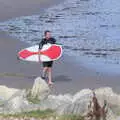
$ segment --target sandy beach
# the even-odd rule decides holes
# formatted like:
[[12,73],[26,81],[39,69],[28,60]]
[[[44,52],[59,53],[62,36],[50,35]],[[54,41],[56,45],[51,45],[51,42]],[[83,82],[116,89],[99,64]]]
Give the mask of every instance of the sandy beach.
[[[80,65],[77,64],[73,61],[74,57],[68,57],[67,55],[63,55],[63,57],[59,60],[55,62],[53,69],[53,79],[55,82],[55,84],[53,88],[52,87],[53,93],[65,93],[69,92],[70,93],[74,93],[82,89],[86,88],[90,88],[94,89],[95,88],[108,86],[113,88],[113,89],[118,92],[120,91],[119,84],[120,86],[120,82],[119,80],[120,76],[118,75],[111,75],[99,73],[93,70],[88,69],[79,64]],[[29,45],[23,42],[21,42],[15,38],[10,37],[6,32],[0,31],[0,53],[1,57],[0,61],[0,83],[1,85],[5,85],[9,87],[19,88],[23,89],[24,88],[28,88],[32,87],[34,80],[35,77],[40,76],[42,66],[40,63],[24,62],[17,59],[17,52],[21,49],[29,46]],[[61,1],[58,0],[56,1],[54,0],[50,0],[49,2],[46,0],[33,0],[35,1],[31,0],[22,1],[24,0],[19,1],[13,0],[1,0],[0,3],[0,22],[5,21],[12,18],[28,15],[36,14],[41,12],[45,9],[52,5],[57,4]],[[12,74],[16,74],[16,76],[8,75],[9,76],[2,75],[6,73]],[[20,76],[17,75],[22,75]]]
[[53,5],[58,4],[62,1],[58,0],[33,0],[35,1],[31,0],[19,0],[21,1],[17,0],[0,0],[0,21],[5,21],[9,19],[16,18],[14,17],[27,16],[29,15],[41,13],[44,9],[52,6]]

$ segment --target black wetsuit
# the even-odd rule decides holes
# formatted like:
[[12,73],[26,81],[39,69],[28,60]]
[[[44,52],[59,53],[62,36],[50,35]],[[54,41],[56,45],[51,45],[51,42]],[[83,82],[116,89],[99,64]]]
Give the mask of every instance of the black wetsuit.
[[[42,49],[43,45],[48,44],[46,43],[55,44],[56,42],[56,40],[54,38],[46,39],[45,38],[43,39],[42,40],[39,44],[39,49]],[[53,61],[48,61],[50,62],[43,62],[43,67],[52,67],[53,63]]]

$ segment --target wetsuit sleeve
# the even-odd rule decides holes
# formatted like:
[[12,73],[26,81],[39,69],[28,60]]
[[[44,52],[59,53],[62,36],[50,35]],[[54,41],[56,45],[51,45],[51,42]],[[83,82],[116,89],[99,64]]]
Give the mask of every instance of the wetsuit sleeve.
[[42,48],[44,44],[44,41],[42,39],[41,42],[39,44],[39,49],[43,49]]
[[57,43],[56,42],[56,39],[53,38],[53,44]]

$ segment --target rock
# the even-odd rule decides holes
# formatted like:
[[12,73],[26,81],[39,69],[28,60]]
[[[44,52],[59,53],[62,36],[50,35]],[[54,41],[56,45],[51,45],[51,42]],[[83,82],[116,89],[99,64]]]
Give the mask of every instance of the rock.
[[40,108],[41,110],[50,109],[54,110],[58,109],[61,105],[64,107],[68,104],[70,104],[72,101],[72,96],[69,94],[65,94],[67,95],[60,95],[56,96],[54,95],[49,95],[47,99],[43,101],[40,102]]
[[[108,101],[110,104],[119,105],[120,105],[120,95],[115,93],[116,92],[113,92],[112,88],[106,87],[104,88],[100,88],[95,90],[95,92],[97,96],[100,100],[104,99]],[[114,101],[115,101],[115,102],[114,103]]]
[[117,114],[118,112],[119,114],[120,108],[120,95],[115,93],[116,92],[113,92],[112,88],[106,87],[104,88],[100,88],[95,90],[95,92],[99,101],[100,104],[103,104],[104,100],[107,100],[108,103],[113,112]]
[[[1,86],[1,94],[2,93],[0,96],[2,95],[2,97],[3,97],[7,100],[3,100],[5,101],[0,105],[0,113],[3,113],[8,114],[8,113],[12,114],[20,112],[29,111],[39,109],[40,105],[39,107],[39,104],[35,104],[34,102],[34,104],[29,102],[28,97],[28,91],[26,90],[19,90],[11,88],[8,88],[3,86],[3,87]],[[35,82],[33,86],[32,90],[30,90],[30,95],[31,95],[33,99],[37,97],[37,99],[42,100],[44,99],[49,95],[50,91],[50,90],[46,82],[39,77],[36,80],[35,78]],[[2,91],[3,90],[5,90],[3,95]]]
[[44,80],[40,77],[39,77],[37,78],[36,78],[32,89],[31,92],[32,99],[33,98],[38,98],[39,100],[43,100],[44,99],[49,95],[50,91],[48,84],[44,81],[46,80]]
[[87,112],[89,101],[91,100],[92,96],[92,90],[88,89],[84,89],[74,95],[71,100],[71,102],[67,102],[66,100],[67,104],[66,105],[62,104],[61,105],[57,110],[57,113],[61,115],[64,114],[85,114],[86,110]]
[[21,90],[23,91],[20,91],[14,94],[13,97],[12,97],[7,101],[4,102],[3,107],[3,111],[0,111],[0,112],[4,112],[5,114],[9,114],[7,113],[12,114],[25,111],[24,109],[28,108],[26,107],[29,106],[29,103],[25,97],[26,90],[25,92],[25,90]]
[[91,101],[92,95],[92,90],[88,89],[84,89],[77,93],[73,96],[69,94],[54,96],[56,95],[50,95],[47,97],[49,98],[43,101],[41,101],[40,106],[42,107],[39,107],[43,110],[47,109],[51,109],[56,110],[56,111],[59,115],[68,114],[72,114],[70,113],[76,114],[80,113],[82,114],[87,111],[88,106],[90,99]]
[[108,112],[107,113],[106,120],[116,120],[116,116],[111,109],[111,108],[108,107]]
[[[71,113],[77,113],[79,112],[80,114],[80,110],[83,111],[85,111],[87,109],[88,104],[91,99],[92,95],[92,91],[89,89],[85,89],[77,93],[73,96],[69,94],[54,96],[56,95],[50,95],[49,94],[48,99],[45,100],[40,102],[41,109],[50,109],[57,110],[57,113],[62,114],[69,113],[73,112]],[[81,106],[85,105],[84,106],[84,107]],[[78,108],[79,105],[79,110]],[[84,102],[83,100],[84,98]],[[84,108],[85,110],[83,110]]]
[[[88,111],[88,106],[92,100],[93,98],[93,90],[89,89],[84,89],[78,92],[74,95],[67,94],[63,95],[57,95],[59,96],[54,95],[50,95],[50,90],[46,82],[39,77],[37,78],[36,78],[32,89],[30,91],[30,96],[35,99],[38,98],[40,102],[38,103],[40,104],[30,103],[28,100],[28,92],[25,90],[21,90],[10,88],[8,88],[4,86],[0,86],[1,92],[0,90],[1,95],[0,96],[4,97],[4,99],[6,99],[2,105],[0,105],[0,113],[10,114],[14,114],[20,112],[25,112],[33,110],[38,110],[36,109],[44,110],[48,109],[55,110],[58,115],[71,114],[78,114],[83,115],[83,116],[87,114],[89,110]],[[104,100],[107,100],[107,105],[108,111],[107,116],[107,120],[115,120],[116,117],[120,110],[120,95],[115,93],[114,93],[112,89],[108,87],[104,88],[100,88],[95,90],[94,91],[98,100],[98,104],[99,102],[100,106],[103,106],[104,102]],[[6,90],[4,91],[2,93],[2,90]],[[120,118],[116,119],[119,120],[119,119]]]
[[17,92],[21,90],[19,89],[9,88],[5,86],[0,86],[0,98],[4,99],[2,100],[7,100],[13,95]]
[[120,116],[119,115],[116,119],[116,120],[120,120]]
[[[85,116],[88,111],[88,105],[89,105],[91,100],[92,100],[93,95],[93,91],[89,89],[85,89],[80,91],[79,92],[72,96],[73,95],[68,94],[55,96],[56,95],[50,95],[49,94],[48,99],[47,99],[41,102],[40,106],[41,106],[40,108],[44,110],[47,109],[51,109],[56,110],[57,114],[61,115],[68,114],[79,114]],[[103,99],[98,99],[101,104],[102,107],[104,105],[102,104],[105,99],[106,101],[105,97],[106,98],[104,92],[103,95],[102,92],[106,91],[105,94],[106,92],[107,94],[107,89],[110,90],[107,88],[101,88],[101,91],[100,88],[97,92],[97,89],[95,90],[98,97],[99,98],[102,96],[102,98]],[[106,106],[108,107],[107,120],[115,120],[116,115],[115,115],[110,106]],[[97,93],[101,93],[101,94],[99,94]],[[111,90],[110,92],[112,92]]]
[[[82,90],[77,93],[73,96],[73,102],[74,102],[82,98],[85,97],[86,99],[91,99],[91,97],[94,95],[92,93],[93,92],[91,89],[84,89]],[[87,97],[87,98],[86,98]]]

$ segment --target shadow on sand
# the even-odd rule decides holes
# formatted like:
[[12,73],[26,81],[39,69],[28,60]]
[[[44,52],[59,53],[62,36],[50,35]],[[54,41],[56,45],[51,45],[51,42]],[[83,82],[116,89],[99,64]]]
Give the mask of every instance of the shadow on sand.
[[69,82],[73,80],[68,77],[69,76],[59,75],[61,76],[57,76],[53,78],[54,82]]

